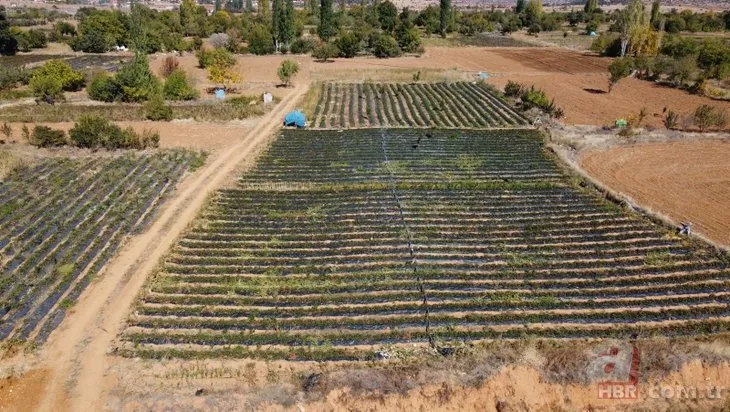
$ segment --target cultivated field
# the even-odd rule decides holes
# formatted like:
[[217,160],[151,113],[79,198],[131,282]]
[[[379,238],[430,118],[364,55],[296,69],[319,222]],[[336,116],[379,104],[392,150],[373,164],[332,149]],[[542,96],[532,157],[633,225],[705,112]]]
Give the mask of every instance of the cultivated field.
[[375,348],[395,344],[432,341],[444,345],[473,339],[539,337],[562,338],[632,337],[693,335],[727,330],[729,311],[726,288],[730,279],[730,267],[711,251],[689,246],[660,227],[573,188],[544,151],[539,133],[531,130],[465,131],[388,129],[349,131],[284,131],[253,171],[242,177],[238,188],[220,191],[192,229],[186,232],[146,290],[120,339],[122,354],[147,357],[256,357],[302,359],[370,359]]
[[185,151],[170,151],[154,154],[99,155],[75,158],[50,158],[35,165],[18,169],[0,182],[0,251],[2,255],[0,278],[0,316],[0,339],[10,339],[44,341],[87,286],[116,252],[126,236],[141,230],[154,218],[156,210],[190,167],[200,161],[198,155]]
[[314,128],[419,127],[460,128],[485,128],[527,126],[527,120],[486,88],[479,84],[458,82],[456,83],[425,83],[421,84],[381,83],[354,84],[350,83],[323,83],[319,101],[312,117]]

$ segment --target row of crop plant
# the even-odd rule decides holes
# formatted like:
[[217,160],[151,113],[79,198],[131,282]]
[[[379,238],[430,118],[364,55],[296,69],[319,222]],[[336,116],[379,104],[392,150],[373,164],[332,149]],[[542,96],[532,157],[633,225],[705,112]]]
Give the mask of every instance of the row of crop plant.
[[120,353],[149,357],[213,357],[222,356],[306,359],[364,359],[383,345],[527,337],[563,338],[642,337],[658,334],[687,335],[727,331],[730,320],[730,267],[724,254],[688,243],[646,219],[629,213],[571,184],[544,149],[539,134],[530,130],[372,130],[336,131],[284,131],[254,169],[242,177],[238,188],[219,191],[198,221],[176,245],[140,300],[120,341]]
[[67,310],[115,252],[126,236],[145,227],[157,208],[192,164],[200,159],[198,154],[184,151],[170,151],[143,155],[128,154],[99,157],[47,159],[36,167],[19,169],[2,181],[3,198],[0,207],[4,212],[0,225],[0,251],[4,258],[0,267],[0,339],[34,339],[41,343],[61,321]]
[[528,124],[527,120],[515,111],[492,90],[483,84],[462,82],[453,83],[369,83],[361,84],[339,83],[327,83],[322,86],[321,96],[312,120],[311,127],[336,129],[347,128],[403,127],[414,128],[499,128],[524,127]]

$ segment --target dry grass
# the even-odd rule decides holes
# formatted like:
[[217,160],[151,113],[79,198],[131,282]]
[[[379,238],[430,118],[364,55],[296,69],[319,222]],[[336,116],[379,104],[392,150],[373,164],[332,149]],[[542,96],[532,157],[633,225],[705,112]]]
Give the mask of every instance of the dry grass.
[[[84,115],[99,115],[114,121],[141,121],[146,120],[145,112],[143,106],[138,104],[104,104],[82,105],[63,104],[51,105],[42,104],[40,105],[22,105],[10,107],[0,110],[0,122],[59,122],[76,121]],[[238,120],[263,115],[265,110],[258,96],[241,96],[229,102],[219,103],[215,102],[172,105],[173,119],[192,119],[200,121],[217,121]]]
[[299,109],[306,115],[308,119],[314,121],[313,117],[315,112],[316,107],[321,95],[323,82],[315,82],[311,84],[309,89],[302,99],[299,105]]
[[14,154],[7,150],[0,150],[0,179],[3,179],[10,174],[13,170],[26,164],[26,160],[15,154]]

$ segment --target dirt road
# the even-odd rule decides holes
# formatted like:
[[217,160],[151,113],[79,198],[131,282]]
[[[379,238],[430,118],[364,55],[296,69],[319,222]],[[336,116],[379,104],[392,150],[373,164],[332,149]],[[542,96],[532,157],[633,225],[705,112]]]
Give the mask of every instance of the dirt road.
[[691,222],[695,231],[724,246],[730,247],[730,140],[706,140],[639,144],[603,150],[588,151],[579,158],[580,166],[604,185],[633,199],[636,203],[666,216],[676,224],[683,222]]
[[[308,87],[303,84],[295,89],[271,112],[261,119],[257,126],[252,129],[246,138],[223,152],[182,186],[177,195],[166,207],[157,220],[145,233],[132,239],[118,256],[109,265],[100,281],[90,286],[76,306],[76,310],[52,336],[42,352],[39,364],[43,365],[44,373],[28,373],[22,379],[30,379],[15,386],[19,390],[26,389],[27,393],[16,397],[21,400],[20,409],[48,411],[71,410],[78,411],[103,410],[105,402],[105,390],[114,383],[105,378],[107,350],[127,316],[133,301],[149,275],[180,234],[193,219],[208,197],[243,160],[254,155],[278,127],[284,114],[293,107]],[[33,380],[43,379],[43,384],[34,384]]]

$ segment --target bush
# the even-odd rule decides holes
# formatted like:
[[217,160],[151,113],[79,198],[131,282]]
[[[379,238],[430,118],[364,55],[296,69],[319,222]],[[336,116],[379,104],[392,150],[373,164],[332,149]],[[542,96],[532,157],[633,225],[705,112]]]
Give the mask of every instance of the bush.
[[141,135],[136,133],[133,129],[129,128],[123,130],[118,126],[99,116],[85,116],[80,119],[69,132],[72,143],[78,147],[85,148],[105,148],[109,150],[123,148],[142,149],[159,146],[159,134],[153,132],[145,131]]
[[212,46],[216,49],[228,48],[230,40],[230,36],[225,33],[215,33],[210,36],[209,41]]
[[361,50],[360,38],[352,32],[345,32],[337,39],[336,39],[335,43],[338,48],[340,52],[339,55],[340,57],[349,58],[355,57]]
[[622,79],[628,76],[633,68],[633,60],[629,57],[624,57],[615,60],[609,65],[608,69],[610,74],[609,83],[609,93],[615,85]]
[[397,41],[399,46],[404,52],[411,53],[423,53],[423,45],[422,47],[420,32],[415,28],[406,29],[405,27],[401,27],[397,32]]
[[679,117],[675,111],[669,110],[663,120],[664,125],[666,128],[671,130],[676,128],[678,123]]
[[2,66],[0,69],[0,90],[12,89],[13,88],[20,84],[27,84],[30,79],[30,72],[22,67],[18,68]]
[[302,38],[296,40],[291,44],[290,51],[293,54],[307,54],[313,51],[316,46],[316,41],[309,39],[300,39]]
[[115,82],[120,86],[122,93],[121,100],[127,102],[139,102],[148,100],[154,95],[159,92],[160,86],[159,82],[155,76],[150,72],[147,55],[137,54],[133,60],[121,66],[115,77]]
[[171,107],[165,104],[164,98],[161,94],[157,94],[147,101],[144,106],[145,116],[148,120],[157,121],[170,121],[173,117],[173,113]]
[[82,73],[73,70],[69,64],[61,60],[51,60],[32,72],[29,83],[34,95],[39,98],[44,98],[49,97],[55,99],[59,99],[63,97],[63,91],[75,91],[81,89],[84,84],[84,77]]
[[385,34],[381,35],[379,39],[375,45],[373,52],[376,57],[381,58],[396,57],[401,55],[401,51],[395,38],[389,35]]
[[329,43],[323,42],[315,48],[312,52],[312,58],[325,62],[339,55],[339,50],[336,45]]
[[39,99],[44,99],[61,100],[64,98],[63,93],[63,87],[61,81],[56,78],[45,76],[41,76],[37,77],[33,77],[30,82],[31,89],[35,97]]
[[36,126],[31,135],[29,141],[30,144],[38,147],[58,147],[67,144],[65,131],[61,130],[57,130],[44,126]]
[[226,67],[232,67],[237,63],[234,55],[226,49],[215,49],[213,50],[200,50],[197,54],[199,66],[201,68],[207,68],[214,65],[218,65]]
[[257,55],[273,54],[275,50],[273,41],[273,37],[270,30],[264,26],[260,25],[255,25],[252,29],[248,41],[248,47],[250,52]]
[[618,34],[612,33],[603,33],[596,37],[593,41],[590,47],[590,50],[598,53],[603,56],[612,57],[618,57],[620,54],[621,44],[620,39]]
[[278,76],[282,83],[286,86],[290,85],[292,78],[299,72],[299,65],[295,61],[287,60],[282,61],[277,73]]
[[110,102],[121,100],[123,93],[121,86],[116,81],[114,77],[105,72],[101,72],[93,77],[91,82],[87,88],[86,91],[90,99],[99,101]]
[[694,119],[695,124],[703,131],[713,128],[721,128],[726,125],[727,121],[725,113],[710,105],[701,105],[695,110]]
[[171,75],[174,71],[178,69],[179,65],[179,61],[176,57],[172,56],[166,56],[161,65],[159,74],[164,78],[166,78]]
[[170,100],[193,100],[198,97],[198,93],[192,86],[188,80],[185,71],[181,69],[177,69],[170,74],[164,84],[163,91],[164,98]]
[[504,94],[509,97],[517,97],[521,95],[523,90],[523,86],[520,84],[516,82],[514,82],[510,80],[505,86],[504,90]]

